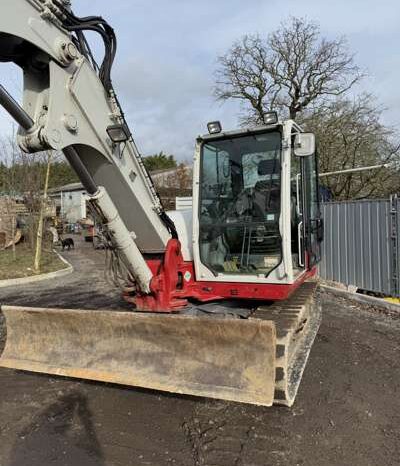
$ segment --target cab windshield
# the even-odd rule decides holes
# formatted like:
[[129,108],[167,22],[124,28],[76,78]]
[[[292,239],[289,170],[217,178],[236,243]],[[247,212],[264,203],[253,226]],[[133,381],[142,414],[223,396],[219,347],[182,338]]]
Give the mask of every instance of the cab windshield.
[[281,180],[281,132],[275,131],[205,142],[202,148],[199,222],[200,226],[200,256],[202,263],[210,269],[214,274],[225,273],[267,274],[281,263],[281,240],[279,228]]

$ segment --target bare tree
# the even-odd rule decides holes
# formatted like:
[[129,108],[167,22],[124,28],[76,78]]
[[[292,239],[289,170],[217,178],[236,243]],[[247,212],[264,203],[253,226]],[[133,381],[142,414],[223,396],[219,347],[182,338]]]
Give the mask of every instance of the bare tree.
[[270,73],[270,68],[269,64],[270,60],[268,49],[266,45],[258,35],[246,35],[239,41],[235,43],[228,53],[218,58],[219,66],[216,72],[216,86],[214,92],[218,100],[223,101],[233,99],[241,101],[243,107],[246,112],[242,122],[247,123],[249,119],[251,123],[261,124],[265,122],[264,117],[265,112],[271,109],[275,108],[278,95],[280,90],[274,81]]
[[[15,197],[17,186],[15,170],[9,168],[6,173],[5,170],[2,179],[2,187],[4,191],[2,198],[3,215],[0,224],[6,230],[1,234],[4,234],[4,244],[2,247],[6,248],[11,240],[12,253],[14,262],[16,259],[16,251],[14,239],[15,238],[17,222],[16,220]],[[16,151],[8,149],[8,144],[4,140],[0,142],[0,158],[3,168],[14,167],[18,158],[18,154]]]
[[219,66],[216,72],[215,96],[222,101],[236,99],[242,101],[244,113],[242,120],[245,125],[265,123],[264,114],[271,110],[280,110],[294,120],[306,108],[319,105],[322,101],[342,95],[362,78],[362,74],[354,62],[353,56],[349,53],[345,38],[330,40],[321,37],[319,25],[306,19],[293,17],[287,22],[281,24],[280,28],[264,39],[259,35],[247,35],[233,45],[229,51],[218,59]]
[[320,172],[330,172],[368,166],[390,164],[390,167],[355,173],[330,176],[322,179],[323,184],[329,188],[335,199],[341,200],[350,199],[358,199],[374,197],[385,197],[400,189],[400,143],[398,135],[393,129],[384,125],[381,120],[383,109],[378,107],[373,97],[367,93],[352,99],[339,99],[319,108],[308,115],[302,115],[301,123],[305,128],[317,134]]
[[[18,145],[14,134],[0,140],[0,162],[3,174],[1,181],[0,191],[3,191],[9,201],[12,226],[16,223],[16,216],[15,212],[16,206],[15,200],[18,199],[22,201],[25,208],[25,214],[23,215],[24,225],[24,235],[27,245],[34,249],[36,242],[38,227],[40,223],[40,217],[42,209],[42,194],[47,172],[49,158],[47,153],[27,154],[22,152]],[[51,161],[57,160],[60,157],[55,154]]]
[[41,200],[39,214],[38,224],[36,238],[36,243],[34,263],[34,270],[36,273],[40,273],[41,260],[42,246],[43,242],[44,220],[46,208],[49,206],[47,205],[48,199],[48,188],[49,184],[50,172],[52,160],[52,152],[48,150],[47,155],[47,163],[45,179],[44,181],[43,196]]

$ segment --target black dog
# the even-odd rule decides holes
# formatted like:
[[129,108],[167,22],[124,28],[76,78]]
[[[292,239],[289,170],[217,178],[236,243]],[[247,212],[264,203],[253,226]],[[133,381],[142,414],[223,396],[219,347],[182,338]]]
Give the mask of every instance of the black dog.
[[67,248],[69,251],[71,248],[74,249],[74,242],[72,238],[61,239],[62,245],[62,250],[65,250]]

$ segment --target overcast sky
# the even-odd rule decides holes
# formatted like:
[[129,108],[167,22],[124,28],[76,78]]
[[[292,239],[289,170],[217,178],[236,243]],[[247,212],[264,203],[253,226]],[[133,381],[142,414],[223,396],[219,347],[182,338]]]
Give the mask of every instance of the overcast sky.
[[[216,103],[212,95],[213,79],[217,56],[223,54],[235,40],[247,33],[267,33],[277,28],[280,22],[292,15],[305,17],[320,23],[322,34],[332,39],[345,34],[357,63],[370,74],[357,92],[365,90],[374,93],[387,110],[384,121],[400,129],[400,0],[337,0],[328,2],[320,0],[97,0],[73,0],[74,13],[81,15],[101,14],[114,26],[118,39],[119,49],[114,72],[114,83],[141,151],[145,155],[161,151],[174,154],[180,159],[191,160],[195,137],[206,130],[206,122],[220,118],[225,129],[233,129],[237,124],[238,109],[236,105]],[[15,69],[2,64],[1,81],[18,99],[21,94],[19,77]],[[10,131],[11,121],[0,109],[0,135]]]

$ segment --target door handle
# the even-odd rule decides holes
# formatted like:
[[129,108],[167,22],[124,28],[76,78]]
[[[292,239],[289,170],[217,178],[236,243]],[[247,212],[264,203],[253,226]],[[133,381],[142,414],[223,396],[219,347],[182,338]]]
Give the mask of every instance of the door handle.
[[299,253],[298,257],[299,265],[302,267],[304,267],[303,255],[304,251],[302,249],[302,233],[303,221],[300,221],[298,225],[298,247]]

